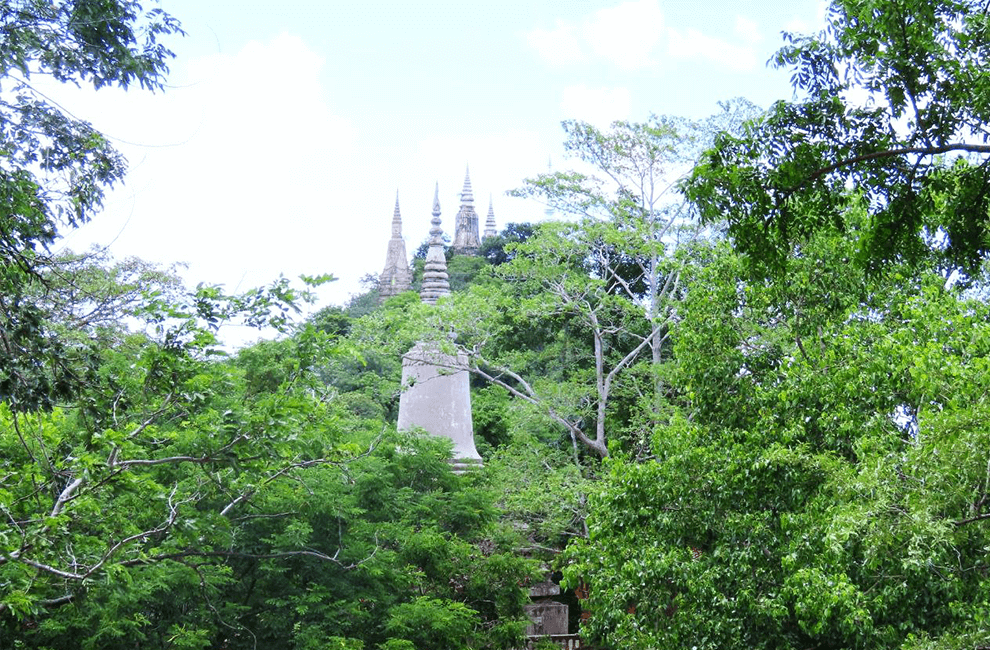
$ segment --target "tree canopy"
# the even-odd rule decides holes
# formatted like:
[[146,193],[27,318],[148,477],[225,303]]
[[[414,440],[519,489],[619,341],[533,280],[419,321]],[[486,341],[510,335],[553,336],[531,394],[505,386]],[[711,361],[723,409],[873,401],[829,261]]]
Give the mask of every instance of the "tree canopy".
[[[786,42],[773,60],[776,66],[790,69],[798,100],[776,102],[764,116],[751,122],[742,135],[721,134],[684,186],[707,220],[728,220],[730,236],[759,270],[778,271],[809,234],[822,229],[836,229],[858,239],[856,259],[874,271],[897,259],[935,259],[947,270],[975,276],[990,249],[987,226],[988,122],[990,107],[986,61],[990,48],[984,3],[948,0],[939,2],[838,0],[830,4],[825,31],[813,36],[784,35]],[[868,207],[869,220],[851,223],[845,218],[849,208],[860,201]]]

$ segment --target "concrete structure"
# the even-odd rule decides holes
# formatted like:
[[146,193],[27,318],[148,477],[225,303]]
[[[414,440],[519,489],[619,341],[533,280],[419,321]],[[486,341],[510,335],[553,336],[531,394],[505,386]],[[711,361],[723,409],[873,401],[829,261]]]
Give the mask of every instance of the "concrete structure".
[[551,600],[538,601],[524,606],[524,610],[531,621],[526,630],[526,635],[530,637],[534,636],[538,637],[556,635],[568,635],[568,605]]
[[384,269],[380,276],[378,285],[380,300],[383,301],[387,298],[411,289],[412,275],[401,230],[401,217],[397,192],[393,217],[391,238],[388,244],[386,260]]
[[461,195],[461,204],[460,209],[455,219],[455,231],[452,246],[454,254],[471,255],[476,255],[481,243],[479,235],[479,219],[473,205],[474,201],[470,178],[468,169],[466,173],[464,184]]
[[534,636],[528,637],[525,646],[525,650],[533,650],[537,644],[544,639],[548,639],[562,650],[576,650],[585,647],[582,638],[577,634],[569,634],[567,635],[556,635]]
[[536,637],[568,635],[569,609],[568,605],[555,601],[552,597],[560,595],[560,586],[548,580],[532,585],[529,590],[529,595],[534,601],[524,606],[524,610],[531,621],[526,630],[527,637]]
[[422,285],[420,295],[423,302],[435,305],[439,298],[450,294],[449,281],[447,270],[440,216],[439,192],[437,183],[435,191],[430,233],[430,244],[425,261]]
[[[443,352],[438,344],[420,342],[402,357],[402,382],[397,429],[402,430],[423,429],[432,435],[448,438],[453,444],[452,458],[456,471],[462,471],[483,462],[474,445],[469,375],[465,355],[453,356]],[[435,189],[430,245],[425,262],[421,299],[425,303],[436,304],[437,300],[450,293],[440,218],[439,192],[438,185]]]
[[486,221],[485,229],[483,235],[483,240],[493,237],[498,235],[492,201],[491,196],[490,197],[489,206]]
[[470,393],[470,381],[466,358],[462,355],[454,356],[443,353],[435,343],[418,343],[403,357],[402,372],[402,387],[397,428],[401,430],[411,430],[418,427],[435,436],[447,437],[453,444],[452,457],[456,470],[462,471],[473,465],[480,465],[482,460],[475,447],[474,441]]

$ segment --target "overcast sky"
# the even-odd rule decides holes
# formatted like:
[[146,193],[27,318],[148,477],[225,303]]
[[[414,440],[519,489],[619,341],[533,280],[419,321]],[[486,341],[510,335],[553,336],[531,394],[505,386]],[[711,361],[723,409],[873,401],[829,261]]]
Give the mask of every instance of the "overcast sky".
[[444,230],[451,230],[465,168],[469,163],[478,211],[483,218],[491,195],[499,228],[509,221],[539,220],[544,206],[504,196],[526,177],[545,171],[548,157],[565,169],[560,121],[576,117],[603,126],[616,119],[642,120],[652,113],[702,117],[716,112],[718,101],[743,96],[763,106],[791,95],[787,72],[771,70],[765,63],[781,43],[780,31],[817,31],[823,10],[820,0],[689,2],[653,0],[541,2],[537,0],[472,1],[352,0],[213,1],[162,0],[161,6],[181,21],[189,36],[171,41],[175,55],[167,92],[153,95],[137,91],[57,92],[63,105],[110,136],[131,162],[127,185],[112,192],[104,213],[64,242],[77,250],[99,242],[119,257],[134,255],[160,263],[185,262],[187,281],[223,283],[229,290],[244,289],[283,275],[331,273],[341,279],[321,294],[322,304],[342,303],[359,291],[358,278],[382,271],[397,189],[409,254],[428,234],[434,183],[439,183]]

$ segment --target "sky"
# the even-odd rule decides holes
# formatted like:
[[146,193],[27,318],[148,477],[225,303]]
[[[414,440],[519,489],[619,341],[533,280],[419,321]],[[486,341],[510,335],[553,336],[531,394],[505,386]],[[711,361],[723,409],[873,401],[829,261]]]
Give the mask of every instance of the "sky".
[[[223,284],[230,292],[264,284],[281,275],[332,273],[339,280],[321,290],[318,307],[342,303],[361,291],[360,277],[382,272],[397,191],[409,255],[428,235],[434,186],[438,182],[444,229],[451,231],[466,168],[469,164],[477,211],[484,220],[490,196],[498,225],[542,219],[543,205],[504,194],[547,168],[568,169],[560,121],[579,118],[604,128],[617,119],[640,121],[655,113],[702,118],[717,111],[719,101],[742,96],[762,106],[791,97],[788,71],[769,68],[767,61],[780,46],[782,30],[807,34],[821,28],[824,8],[820,0],[685,2],[674,0],[537,1],[287,0],[161,0],[160,6],[180,20],[188,36],[167,41],[175,55],[165,92],[47,88],[67,110],[103,131],[130,161],[126,183],[110,192],[104,211],[61,243],[74,251],[104,245],[117,258],[134,256],[167,265],[180,261],[185,281]],[[248,340],[253,334],[233,332],[230,338]]]

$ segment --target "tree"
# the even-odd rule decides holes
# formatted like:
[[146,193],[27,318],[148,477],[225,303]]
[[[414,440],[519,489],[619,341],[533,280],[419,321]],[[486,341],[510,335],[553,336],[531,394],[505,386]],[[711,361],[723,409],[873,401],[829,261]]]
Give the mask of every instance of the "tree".
[[[684,187],[707,221],[728,220],[730,235],[760,273],[779,273],[810,233],[825,229],[847,232],[859,241],[856,259],[873,271],[901,259],[921,261],[933,257],[947,274],[955,270],[973,278],[990,249],[988,226],[990,146],[986,144],[990,103],[982,90],[990,81],[985,63],[990,48],[985,5],[967,0],[872,2],[837,0],[830,4],[826,29],[815,37],[786,35],[787,42],[774,59],[776,66],[790,68],[799,100],[777,102],[766,115],[749,123],[743,135],[720,134]],[[853,224],[845,218],[850,208],[862,200],[869,208],[870,220]]]
[[48,5],[16,0],[3,2],[0,13],[0,80],[5,92],[0,105],[0,150],[4,159],[0,171],[0,363],[0,398],[16,410],[52,407],[54,403],[71,395],[76,379],[65,343],[46,331],[42,313],[26,293],[30,284],[44,281],[46,271],[53,263],[48,251],[63,226],[73,227],[88,220],[101,206],[105,189],[121,181],[127,164],[104,137],[86,123],[76,120],[31,87],[32,76],[50,76],[59,82],[92,84],[94,88],[137,84],[151,90],[161,90],[171,54],[159,41],[162,37],[182,32],[177,22],[158,8],[145,12],[137,2],[78,0]]
[[503,284],[478,286],[441,307],[441,327],[452,326],[458,333],[458,345],[468,354],[473,372],[543,411],[554,423],[565,428],[571,438],[603,458],[608,454],[606,424],[613,384],[649,344],[649,324],[642,318],[642,310],[623,297],[610,292],[613,282],[589,273],[582,262],[591,260],[612,269],[608,243],[601,239],[613,231],[611,224],[586,221],[580,224],[549,222],[541,225],[534,236],[512,248],[513,260],[493,270]]
[[749,281],[745,260],[721,245],[691,283],[674,336],[679,413],[653,437],[654,460],[641,463],[620,454],[605,461],[606,478],[590,498],[589,538],[568,546],[565,572],[568,585],[587,584],[592,616],[585,631],[613,647],[784,648],[979,648],[990,632],[986,558],[990,435],[982,396],[988,357],[985,304],[968,301],[936,274],[912,275],[902,266],[885,279],[871,279],[848,261],[857,243],[834,233],[817,233],[790,262],[788,284]]
[[[190,292],[180,287],[173,273],[132,259],[119,264],[99,254],[53,256],[49,250],[62,229],[87,221],[100,209],[104,191],[122,179],[126,164],[104,137],[33,90],[30,80],[42,74],[67,83],[162,89],[169,52],[158,39],[181,31],[176,21],[157,8],[145,12],[137,2],[77,0],[63,3],[4,2],[0,14],[0,79],[5,91],[0,107],[0,201],[0,395],[0,501],[4,522],[0,530],[0,623],[6,627],[45,616],[48,611],[85,598],[94,581],[151,573],[176,575],[164,559],[210,548],[259,491],[313,464],[339,457],[332,427],[312,433],[323,442],[300,450],[288,444],[292,436],[266,424],[268,416],[287,427],[304,413],[315,420],[327,417],[318,393],[302,387],[313,373],[298,372],[266,400],[239,404],[237,372],[210,361],[218,355],[216,332],[225,322],[237,318],[250,325],[285,328],[295,304],[308,298],[283,279],[233,297],[208,284]],[[311,330],[299,339],[301,366],[329,349],[328,339]],[[199,524],[216,525],[217,537],[199,536]],[[125,323],[141,324],[143,331],[129,331]],[[330,277],[304,279],[316,285]],[[106,633],[125,634],[120,627]]]
[[[669,333],[683,289],[681,273],[691,258],[691,244],[702,232],[687,205],[678,199],[673,181],[711,135],[713,124],[732,128],[754,111],[750,104],[738,101],[724,105],[722,114],[702,122],[654,116],[646,123],[615,122],[607,132],[583,122],[565,121],[566,149],[595,173],[557,172],[530,179],[514,195],[540,198],[557,210],[579,216],[577,223],[542,223],[535,233],[503,247],[511,258],[492,269],[502,287],[473,287],[474,296],[456,297],[439,325],[457,330],[462,350],[472,359],[472,371],[543,410],[550,420],[567,431],[573,441],[602,458],[609,454],[609,429],[615,426],[641,429],[631,437],[646,440],[648,431],[662,415],[664,389],[661,366],[669,349]],[[615,409],[615,390],[622,384],[629,401],[641,403],[630,409],[645,417],[635,425]],[[638,386],[643,375],[651,386]],[[649,364],[637,364],[648,355]]]
[[512,259],[512,254],[505,249],[507,245],[513,243],[520,243],[525,241],[535,233],[534,225],[527,222],[522,223],[508,223],[500,233],[494,237],[483,239],[478,255],[484,258],[493,266],[498,266]]

